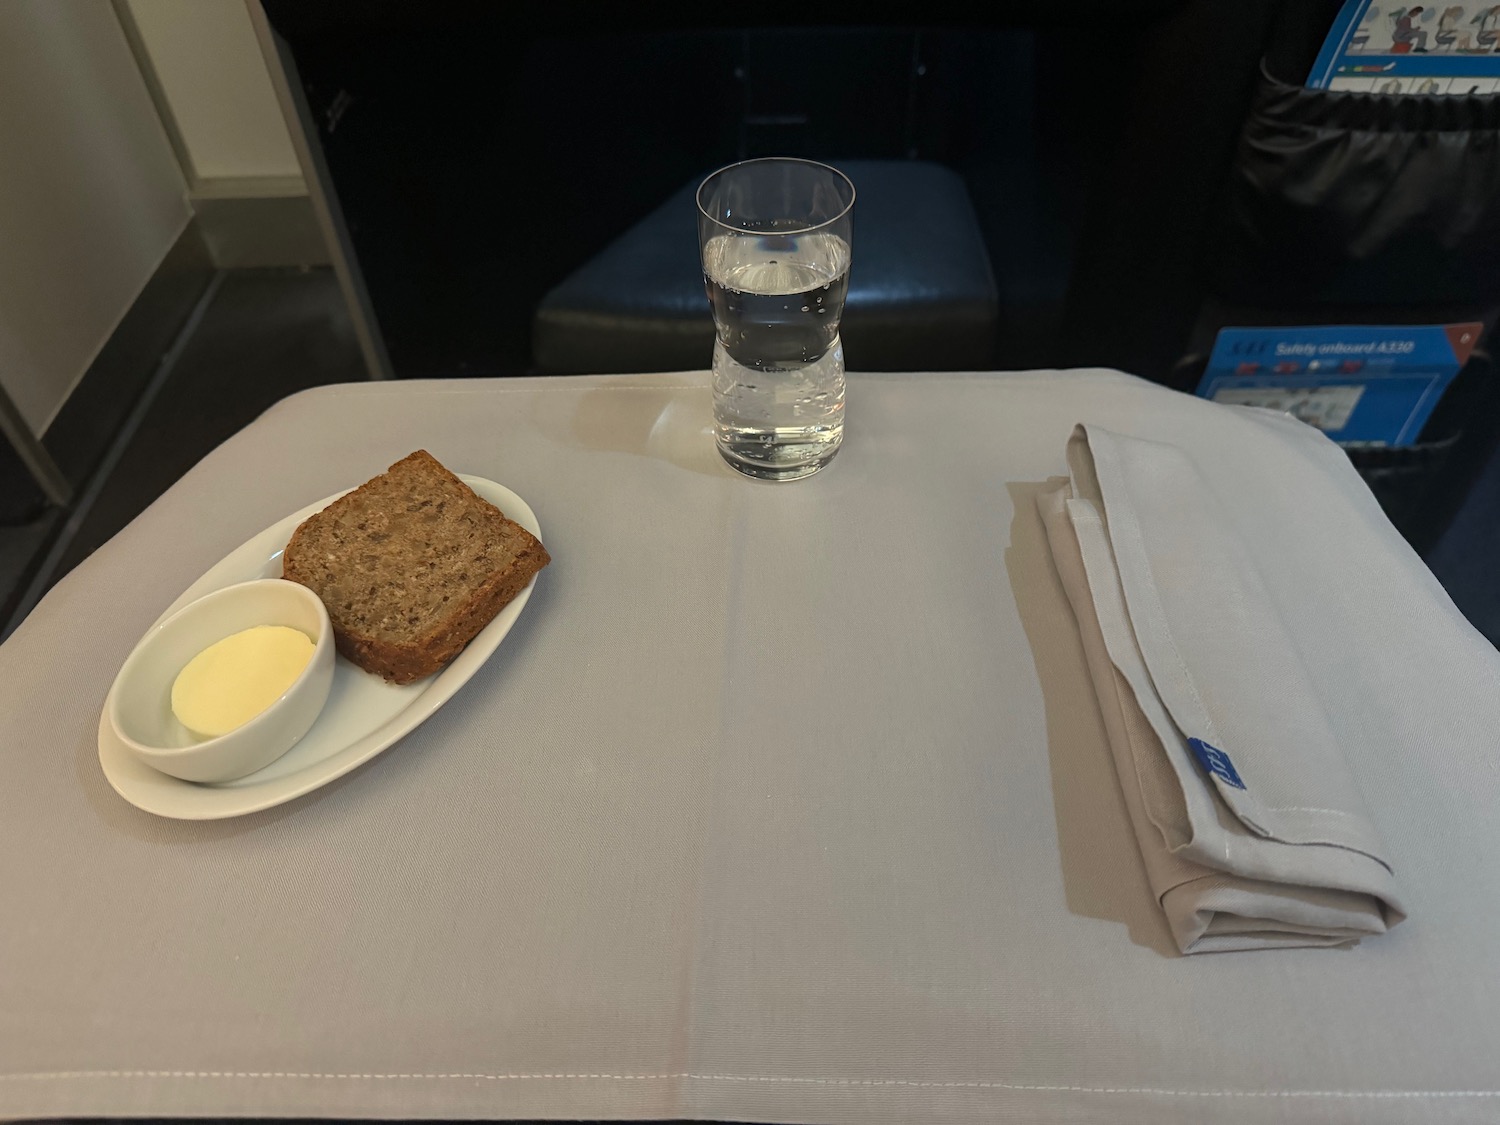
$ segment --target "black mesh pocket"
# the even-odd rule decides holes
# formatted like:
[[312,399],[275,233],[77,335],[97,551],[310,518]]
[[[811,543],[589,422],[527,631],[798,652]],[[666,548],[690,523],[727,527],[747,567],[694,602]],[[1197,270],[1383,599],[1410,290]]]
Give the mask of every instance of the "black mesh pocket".
[[1489,305],[1500,298],[1500,95],[1403,95],[1311,89],[1285,83],[1263,66],[1260,84],[1242,132],[1228,186],[1217,245],[1209,264],[1214,288],[1229,300],[1276,306],[1290,302],[1419,306],[1441,304]]

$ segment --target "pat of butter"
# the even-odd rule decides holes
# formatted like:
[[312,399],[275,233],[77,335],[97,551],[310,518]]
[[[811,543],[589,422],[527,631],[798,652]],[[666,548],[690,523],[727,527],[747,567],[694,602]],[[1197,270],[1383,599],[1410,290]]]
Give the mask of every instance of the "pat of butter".
[[188,663],[176,677],[171,692],[172,711],[185,728],[204,739],[227,734],[261,713],[289,689],[313,657],[315,645],[305,633],[291,627],[262,625],[233,634],[204,649]]

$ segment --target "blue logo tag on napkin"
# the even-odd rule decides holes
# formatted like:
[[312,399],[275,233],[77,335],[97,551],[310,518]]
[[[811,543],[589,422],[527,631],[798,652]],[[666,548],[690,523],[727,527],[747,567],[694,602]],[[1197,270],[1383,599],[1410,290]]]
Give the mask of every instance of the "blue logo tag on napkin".
[[1196,758],[1205,770],[1227,784],[1242,790],[1246,787],[1226,753],[1200,739],[1189,737],[1187,741]]

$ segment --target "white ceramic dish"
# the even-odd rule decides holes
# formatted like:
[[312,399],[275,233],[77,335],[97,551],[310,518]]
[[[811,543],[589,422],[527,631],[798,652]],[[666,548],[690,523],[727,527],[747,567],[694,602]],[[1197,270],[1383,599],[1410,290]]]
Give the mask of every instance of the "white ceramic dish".
[[[328,699],[318,720],[293,749],[263,769],[233,782],[201,785],[172,778],[140,762],[114,735],[109,722],[109,700],[100,718],[98,744],[101,766],[110,785],[127,801],[146,812],[177,819],[221,819],[259,811],[293,800],[351,771],[396,742],[437,710],[477,671],[505,637],[529,600],[534,582],[513,599],[445,669],[431,677],[406,686],[394,686],[338,657]],[[162,615],[163,620],[192,601],[218,589],[255,578],[280,577],[282,552],[295,526],[345,493],[339,492],[286,517],[237,548],[190,586]],[[540,539],[540,526],[532,509],[511,490],[483,478],[459,474],[463,481]]]
[[[106,710],[114,738],[148,766],[185,781],[219,783],[242,778],[269,765],[294,747],[315,723],[329,695],[335,666],[333,630],[325,607],[313,590],[277,577],[233,584],[191,602],[152,627],[128,657],[110,691]],[[211,645],[245,629],[267,625],[290,626],[314,640],[312,656],[296,679],[271,705],[244,724],[215,738],[196,737],[176,718],[173,707],[174,682],[187,663]]]

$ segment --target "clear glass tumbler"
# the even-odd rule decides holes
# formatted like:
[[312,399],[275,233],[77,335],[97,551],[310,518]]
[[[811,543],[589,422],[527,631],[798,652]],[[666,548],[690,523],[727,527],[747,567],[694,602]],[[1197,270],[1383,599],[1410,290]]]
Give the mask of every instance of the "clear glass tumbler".
[[829,463],[841,445],[845,404],[845,373],[839,326],[848,286],[855,188],[845,174],[825,165],[800,159],[764,158],[734,164],[708,176],[697,192],[701,261],[717,332],[712,365],[715,436],[720,455],[737,471],[762,479],[789,480],[808,476]]

